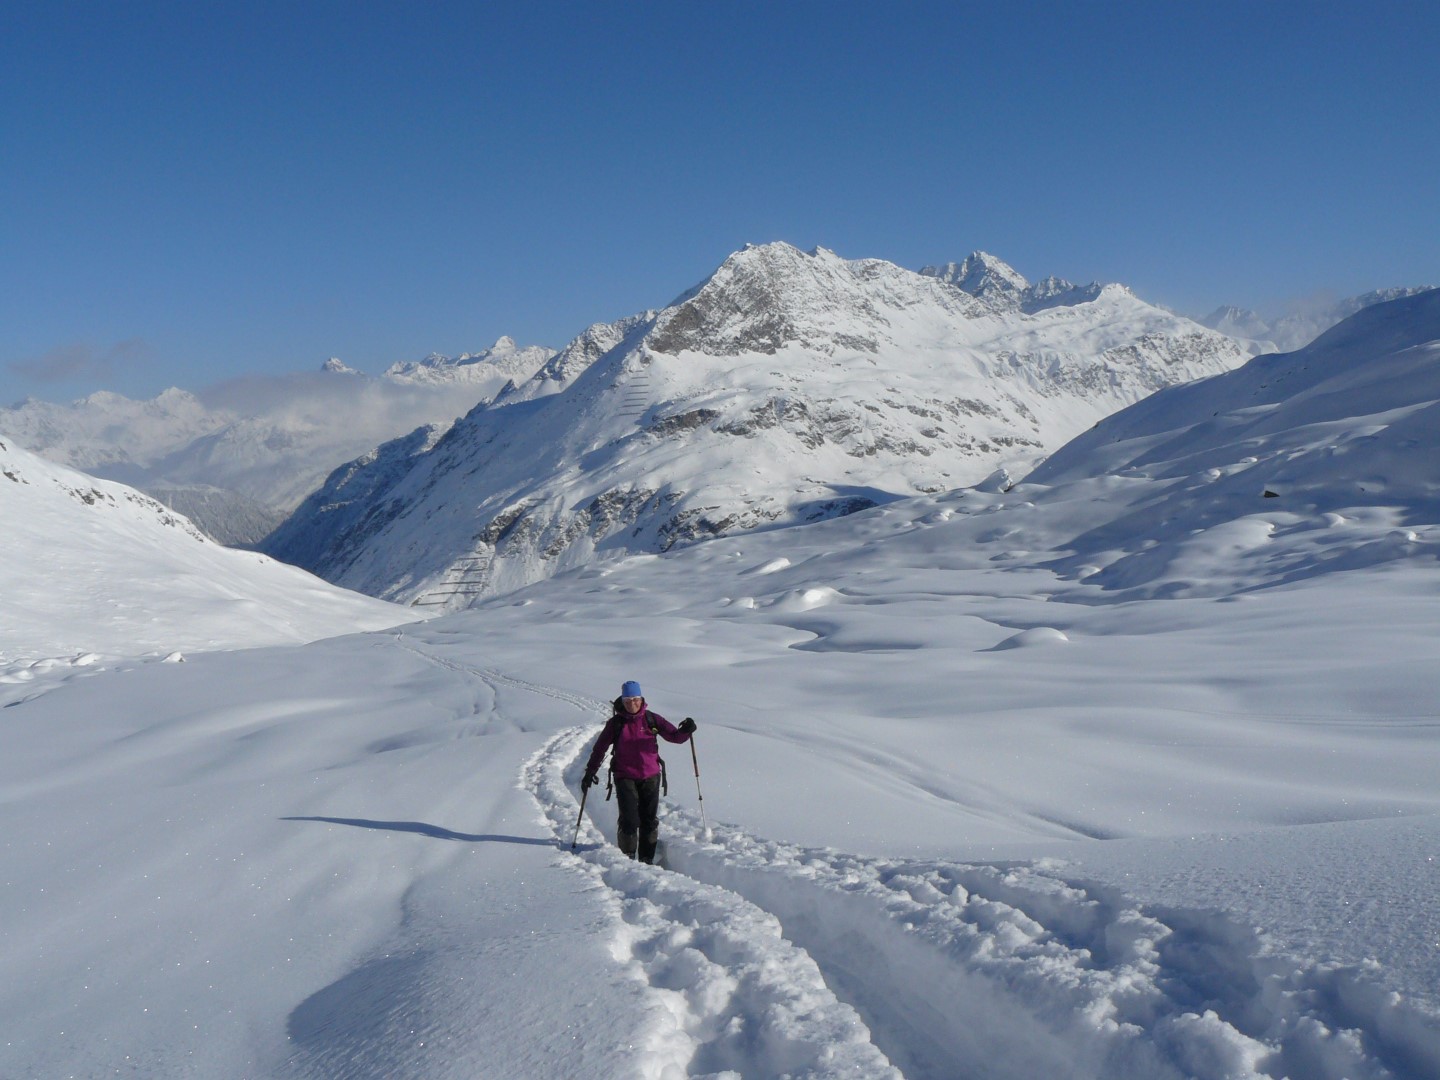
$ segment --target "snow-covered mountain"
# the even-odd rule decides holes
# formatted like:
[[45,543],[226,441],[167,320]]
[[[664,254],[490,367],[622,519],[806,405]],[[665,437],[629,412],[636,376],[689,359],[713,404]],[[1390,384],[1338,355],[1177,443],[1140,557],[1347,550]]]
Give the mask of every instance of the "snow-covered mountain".
[[[1238,370],[1159,393],[1107,419],[1066,445],[1027,477],[1027,483],[1058,487],[1068,500],[1082,497],[1113,509],[1113,518],[1096,518],[1087,533],[1056,545],[1071,551],[1059,565],[1109,589],[1140,595],[1208,595],[1259,578],[1272,583],[1439,550],[1422,542],[1412,526],[1440,521],[1440,289],[1365,307],[1299,352],[1260,355]],[[1225,536],[1228,555],[1225,580],[1189,578],[1192,552],[1214,547],[1218,536]]]
[[0,434],[0,520],[4,520],[5,556],[0,566],[0,666],[10,668],[22,661],[102,653],[136,656],[148,652],[224,648],[305,641],[344,632],[388,626],[414,617],[399,608],[341,590],[259,553],[234,551],[214,543],[185,519],[151,497],[120,484],[91,477],[31,454]]
[[[822,249],[809,254],[779,242],[735,252],[711,277],[663,310],[588,331],[528,381],[472,411],[428,450],[414,451],[432,437],[417,435],[334,474],[267,543],[266,550],[362,592],[430,605],[464,605],[480,594],[510,589],[604,554],[659,551],[725,533],[820,520],[904,496],[973,484],[1000,467],[1020,472],[1096,420],[1163,387],[1236,367],[1247,355],[1230,339],[1141,301],[1120,285],[1097,287],[1085,300],[1025,310],[1008,300],[974,295],[935,274],[918,274],[879,260],[846,260]],[[991,259],[985,273],[1014,283],[1024,280]]]
[[464,383],[477,393],[477,400],[491,398],[508,384],[524,382],[555,355],[555,351],[541,346],[520,347],[509,336],[502,336],[488,349],[478,353],[466,353],[454,358],[438,354],[431,354],[422,360],[397,362],[385,370],[382,377],[396,381],[430,385],[441,383]]
[[[1440,920],[1432,885],[1440,839],[1440,740],[1436,740],[1440,297],[1418,296],[1364,311],[1308,349],[1157,394],[1085,433],[1011,490],[946,489],[803,528],[767,530],[581,568],[418,626],[159,664],[83,656],[66,669],[0,664],[0,791],[7,851],[0,897],[0,1076],[136,1076],[719,1076],[1115,1080],[1432,1079],[1440,1074]],[[111,633],[151,650],[156,613],[193,638],[215,623],[215,592],[168,587],[137,603],[152,548],[211,549],[174,523],[107,564],[113,533],[72,560],[72,535],[139,506],[69,473],[39,555],[0,585],[0,637],[10,631],[16,586],[37,598],[27,640]],[[620,679],[638,678],[655,710],[700,722],[661,808],[664,866],[642,866],[617,851],[614,801],[579,798],[579,779]],[[0,521],[25,525],[38,462],[13,454],[0,467]],[[393,464],[402,475],[448,441],[422,431]],[[588,376],[515,406],[546,415]],[[233,628],[268,609],[233,599],[222,623]]]
[[54,461],[143,489],[193,517],[208,534],[226,543],[253,544],[271,529],[338,466],[422,424],[447,423],[515,382],[524,382],[555,355],[552,349],[519,346],[503,337],[488,350],[455,358],[433,356],[420,362],[395,364],[379,378],[368,377],[333,358],[314,374],[240,380],[193,393],[173,388],[146,402],[103,391],[65,405],[32,400],[0,411],[0,426],[17,444]]
[[1231,306],[1222,306],[1198,321],[1202,324],[1246,343],[1254,352],[1291,351],[1305,347],[1326,330],[1369,306],[1427,291],[1435,286],[1419,286],[1380,289],[1332,303],[1309,307],[1268,320],[1252,310]]
[[1087,303],[1098,298],[1105,286],[1097,282],[1081,287],[1059,277],[1051,276],[1033,285],[1001,259],[984,252],[975,252],[959,264],[953,263],[923,268],[920,272],[947,282],[984,301],[994,310],[1004,312],[1022,311],[1033,313],[1052,307]]

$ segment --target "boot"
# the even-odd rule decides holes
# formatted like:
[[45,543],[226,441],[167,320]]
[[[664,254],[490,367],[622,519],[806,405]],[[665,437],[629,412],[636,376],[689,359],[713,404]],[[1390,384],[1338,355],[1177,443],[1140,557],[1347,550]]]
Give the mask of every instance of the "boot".
[[623,853],[632,858],[636,858],[637,850],[637,833],[623,830],[618,830],[617,839],[618,846]]
[[647,830],[641,834],[639,843],[638,856],[640,861],[649,864],[653,863],[658,842],[658,828],[653,830]]

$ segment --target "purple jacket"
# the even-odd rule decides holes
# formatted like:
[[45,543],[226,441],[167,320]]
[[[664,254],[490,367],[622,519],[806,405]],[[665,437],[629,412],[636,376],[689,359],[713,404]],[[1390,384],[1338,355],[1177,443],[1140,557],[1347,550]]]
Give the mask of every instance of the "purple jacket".
[[614,744],[613,772],[616,777],[641,780],[659,775],[661,769],[656,735],[676,744],[687,742],[690,734],[681,732],[661,715],[652,711],[645,705],[633,716],[623,712],[623,707],[617,702],[615,712],[597,740],[587,763],[586,772],[597,774],[607,751]]

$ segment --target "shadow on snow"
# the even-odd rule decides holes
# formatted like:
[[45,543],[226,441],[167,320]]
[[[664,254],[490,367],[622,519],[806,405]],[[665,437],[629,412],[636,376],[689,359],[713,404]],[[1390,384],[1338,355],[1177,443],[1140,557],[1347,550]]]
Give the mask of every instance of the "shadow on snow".
[[403,821],[381,821],[362,819],[315,816],[289,816],[280,820],[318,822],[385,831],[394,831],[415,833],[437,839],[467,842],[493,842],[552,847],[559,846],[555,839],[521,837],[496,834],[465,834],[423,822]]

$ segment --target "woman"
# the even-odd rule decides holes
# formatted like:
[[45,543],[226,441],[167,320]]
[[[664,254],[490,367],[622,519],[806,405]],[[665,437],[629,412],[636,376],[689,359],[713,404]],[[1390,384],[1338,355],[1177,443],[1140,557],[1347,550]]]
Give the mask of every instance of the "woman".
[[598,771],[607,751],[613,746],[614,752],[611,767],[619,813],[617,843],[624,853],[645,863],[653,862],[658,841],[658,813],[662,768],[658,752],[657,736],[677,744],[686,742],[697,728],[694,720],[687,718],[677,728],[662,716],[649,710],[638,681],[626,681],[621,688],[621,696],[614,701],[612,715],[592,749],[581,784],[583,793],[598,782]]

